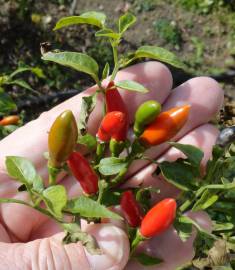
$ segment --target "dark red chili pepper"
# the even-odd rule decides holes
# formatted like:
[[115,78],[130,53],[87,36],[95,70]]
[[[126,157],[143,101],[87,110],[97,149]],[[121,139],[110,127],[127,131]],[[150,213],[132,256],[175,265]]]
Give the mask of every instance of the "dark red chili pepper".
[[157,235],[165,231],[173,222],[175,218],[177,205],[175,200],[172,198],[166,198],[158,203],[152,208],[149,210],[143,219],[141,223],[140,232],[143,237],[149,238]]
[[98,190],[98,177],[95,172],[92,168],[89,163],[81,154],[77,152],[73,152],[69,157],[69,158],[67,162],[68,166],[73,174],[80,184],[85,193],[90,194],[95,194]]
[[117,111],[114,111],[107,113],[104,117],[100,125],[99,129],[97,133],[97,136],[100,141],[106,142],[110,140],[112,138],[116,139],[118,142],[119,136],[118,138],[119,132],[119,131],[123,129],[124,126],[125,128],[126,122],[126,117],[124,113]]
[[126,139],[128,129],[129,125],[129,116],[127,108],[119,92],[115,86],[113,81],[111,81],[108,85],[105,93],[106,107],[107,114],[108,113],[114,111],[118,111],[123,113],[126,117],[126,122],[125,126],[116,133],[114,137],[117,141],[125,141]]
[[133,194],[132,191],[128,190],[128,191],[123,192],[121,198],[121,203],[120,203],[124,216],[128,223],[131,227],[137,227],[140,225],[142,218],[140,207]]

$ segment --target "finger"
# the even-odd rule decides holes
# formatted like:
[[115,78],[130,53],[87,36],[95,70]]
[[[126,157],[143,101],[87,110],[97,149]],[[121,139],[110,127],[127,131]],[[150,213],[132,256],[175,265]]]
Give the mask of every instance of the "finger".
[[[190,80],[173,90],[166,101],[163,106],[163,111],[173,107],[178,106],[185,104],[189,104],[191,105],[189,118],[187,122],[180,132],[171,140],[177,140],[198,126],[206,123],[212,119],[222,106],[223,100],[223,92],[218,83],[214,80],[210,78],[206,77],[199,77]],[[169,145],[165,143],[158,146],[152,147],[146,151],[146,155],[152,158],[155,158],[159,156],[169,148]],[[135,161],[131,166],[128,173],[127,177],[129,177],[145,166],[150,162],[146,161]]]
[[[1,197],[5,194],[12,194],[13,184],[8,190],[8,184],[5,185],[5,181],[9,179],[5,171],[5,156],[14,155],[26,157],[32,161],[36,166],[40,174],[46,178],[47,176],[46,161],[42,154],[47,150],[47,142],[48,132],[52,123],[59,113],[67,109],[72,110],[77,118],[80,112],[82,99],[83,96],[93,93],[96,88],[93,87],[80,94],[55,107],[51,110],[42,114],[38,119],[30,122],[7,137],[0,142],[1,153],[0,158],[0,180],[3,188],[0,192]],[[137,81],[145,85],[150,90],[148,94],[142,95],[134,92],[130,93],[122,90],[120,91],[124,99],[131,114],[135,111],[136,107],[143,101],[147,99],[155,99],[164,102],[170,91],[172,84],[172,77],[167,67],[161,63],[155,62],[148,62],[133,66],[121,71],[117,75],[117,80],[132,79]],[[101,97],[99,97],[97,106],[91,117],[89,124],[89,129],[94,133],[101,118],[102,114]],[[130,98],[132,102],[129,102]]]
[[[160,189],[160,194],[153,195],[155,200],[160,200],[166,197],[176,197],[180,191],[175,187],[171,184],[164,180],[163,177],[155,176],[154,173],[156,169],[156,164],[152,164],[147,166],[142,170],[128,180],[123,186],[124,188],[131,187],[135,187],[139,185],[148,186],[153,186]],[[190,144],[195,146],[199,148],[204,152],[204,156],[202,162],[202,166],[205,166],[207,162],[211,156],[213,146],[215,143],[218,134],[218,130],[213,126],[209,124],[205,124],[195,129],[189,133],[184,137],[177,142],[184,144]],[[158,161],[168,160],[173,161],[180,157],[182,157],[182,153],[178,150],[174,148],[170,148]]]
[[[172,226],[170,229],[158,236],[146,242],[142,247],[140,251],[145,252],[152,256],[162,259],[163,263],[153,266],[149,266],[146,268],[135,261],[134,260],[130,260],[125,269],[132,270],[142,270],[146,269],[151,270],[174,270],[178,267],[183,265],[188,262],[191,261],[194,256],[193,242],[195,238],[196,234],[193,232],[192,236],[185,242],[182,241],[177,234],[176,230]],[[188,215],[197,222],[201,227],[210,232],[212,225],[211,221],[208,215],[204,212],[199,212]]]
[[77,270],[94,269],[98,270],[117,269],[123,269],[128,260],[129,254],[129,244],[127,236],[121,229],[109,224],[96,224],[89,226],[88,231],[90,233],[96,238],[99,246],[103,254],[94,256],[89,254],[80,243],[74,243],[66,245],[62,244],[63,233],[57,234],[49,238],[40,239],[26,243],[16,243],[12,244],[6,243],[0,243],[0,257],[5,259],[1,260],[0,270],[23,269],[32,269],[43,270],[47,269],[54,270],[64,269],[69,270]]

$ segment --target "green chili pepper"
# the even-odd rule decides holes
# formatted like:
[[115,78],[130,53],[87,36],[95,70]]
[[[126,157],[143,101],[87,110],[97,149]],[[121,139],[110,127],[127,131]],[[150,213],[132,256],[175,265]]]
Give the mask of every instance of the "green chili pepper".
[[73,151],[77,141],[78,133],[76,122],[75,118],[73,114],[70,110],[66,110],[58,116],[52,125],[50,129],[48,139],[49,161],[49,165],[53,167],[58,168],[62,166],[64,162],[66,162],[69,156]]
[[140,136],[144,130],[144,127],[154,121],[157,116],[161,111],[161,104],[156,101],[152,100],[149,100],[140,105],[137,110],[135,114],[134,132],[136,136]]

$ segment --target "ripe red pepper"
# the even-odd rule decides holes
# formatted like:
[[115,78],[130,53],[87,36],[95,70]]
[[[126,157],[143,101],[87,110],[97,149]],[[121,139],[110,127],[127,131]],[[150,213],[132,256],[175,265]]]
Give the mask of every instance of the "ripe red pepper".
[[67,162],[68,166],[73,174],[80,184],[85,193],[90,194],[95,194],[98,190],[98,177],[92,168],[89,163],[80,153],[76,152],[72,152]]
[[97,134],[98,139],[104,142],[106,142],[113,138],[119,141],[119,131],[123,129],[124,126],[125,128],[126,122],[126,115],[123,113],[119,111],[113,111],[108,113],[107,113],[104,117],[101,123],[98,131]]
[[165,231],[173,222],[175,218],[177,205],[176,202],[173,198],[166,198],[158,203],[152,208],[149,210],[141,222],[140,233],[143,237],[149,238],[157,235]]
[[117,141],[125,141],[127,135],[129,124],[129,116],[127,108],[120,94],[115,86],[113,81],[111,81],[108,85],[105,93],[106,109],[107,113],[114,111],[118,111],[123,113],[124,114],[126,118],[126,122],[125,126],[117,132],[116,133],[114,137]]
[[140,137],[140,141],[144,143],[144,144],[148,146],[152,146],[160,144],[173,138],[184,125],[186,122],[188,118],[190,107],[189,105],[184,105],[186,106],[176,107],[171,109],[167,111],[160,113],[153,122],[146,127],[144,131]]
[[132,191],[129,190],[122,193],[120,205],[123,212],[124,216],[128,223],[131,227],[137,227],[140,225],[142,218],[141,210],[140,209],[139,205],[134,196],[132,192]]

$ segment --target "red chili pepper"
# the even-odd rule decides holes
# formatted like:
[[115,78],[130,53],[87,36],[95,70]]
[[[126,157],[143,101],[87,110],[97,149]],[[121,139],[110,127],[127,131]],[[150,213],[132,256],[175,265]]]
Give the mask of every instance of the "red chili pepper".
[[113,111],[108,113],[104,116],[104,117],[100,125],[99,129],[97,133],[97,136],[101,141],[106,142],[110,140],[112,138],[116,139],[118,142],[118,138],[117,134],[119,134],[119,131],[123,129],[123,128],[126,124],[126,117],[124,113],[117,111]]
[[149,125],[146,127],[144,131],[140,137],[140,140],[145,144],[149,146],[152,146],[160,144],[174,137],[178,132],[184,125],[186,122],[188,118],[190,108],[189,104],[184,106],[178,107],[173,108],[158,115],[154,121]]
[[114,88],[114,83],[112,80],[108,85],[105,93],[106,105],[106,109],[107,113],[114,111],[118,111],[123,113],[126,117],[126,122],[125,126],[116,133],[114,137],[117,141],[125,141],[126,139],[127,134],[129,125],[129,116],[127,108],[119,92],[115,86]]
[[12,116],[8,116],[4,117],[1,121],[0,119],[0,126],[13,125],[17,124],[18,123],[20,119],[18,115],[10,115]]
[[130,190],[123,192],[121,198],[121,203],[120,203],[124,216],[128,223],[131,227],[137,227],[140,225],[142,218],[142,216],[140,208],[138,203],[135,198],[133,194]]
[[89,163],[81,154],[77,152],[73,152],[69,157],[68,161],[67,162],[68,166],[73,174],[80,184],[86,194],[93,194],[97,192],[98,190],[98,177],[92,168]]
[[157,235],[165,231],[173,222],[175,218],[177,205],[175,200],[171,198],[166,198],[158,203],[152,208],[149,210],[143,219],[141,223],[140,232],[142,236],[149,238]]

